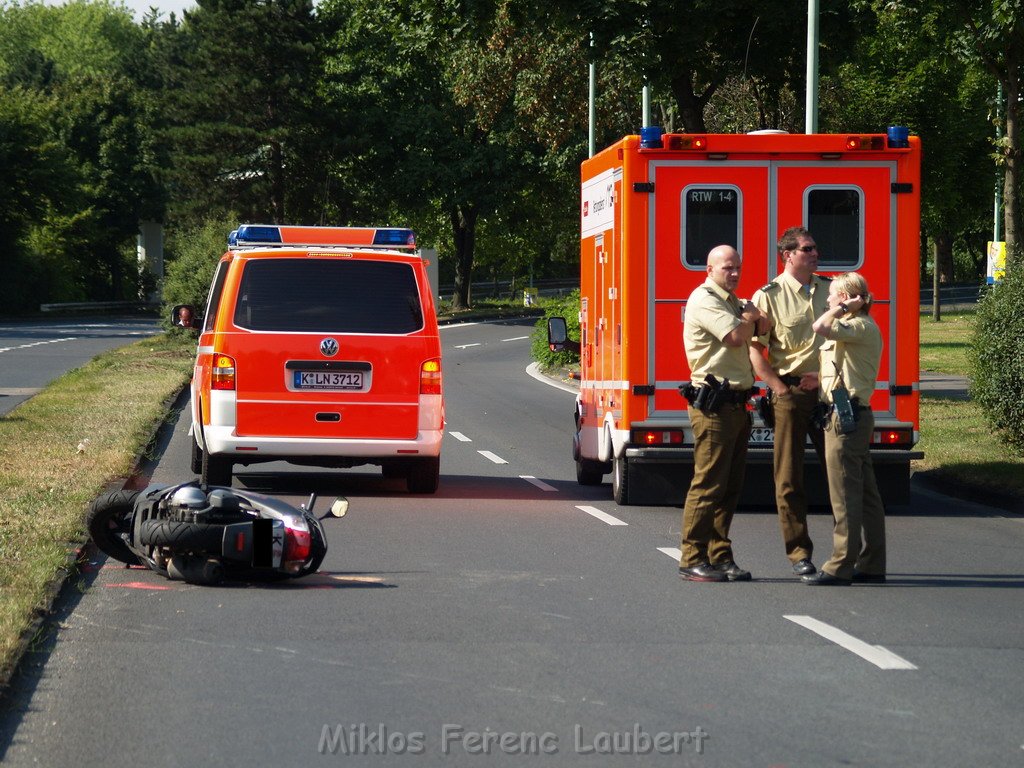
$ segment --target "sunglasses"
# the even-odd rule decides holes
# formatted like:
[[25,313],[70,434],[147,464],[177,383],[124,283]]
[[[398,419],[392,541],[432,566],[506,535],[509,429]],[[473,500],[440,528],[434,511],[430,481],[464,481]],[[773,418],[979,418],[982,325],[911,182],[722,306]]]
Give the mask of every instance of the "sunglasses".
[[797,247],[790,250],[795,251],[799,251],[805,253],[809,253],[817,250],[817,245],[809,245],[805,246]]

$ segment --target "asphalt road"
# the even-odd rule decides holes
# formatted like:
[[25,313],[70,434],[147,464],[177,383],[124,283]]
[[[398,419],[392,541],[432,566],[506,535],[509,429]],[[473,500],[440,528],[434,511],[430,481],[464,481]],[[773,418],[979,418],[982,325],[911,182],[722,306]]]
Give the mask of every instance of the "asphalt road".
[[[889,510],[890,583],[814,590],[795,581],[784,558],[776,519],[764,511],[742,510],[732,525],[738,561],[755,574],[750,584],[681,583],[676,572],[681,510],[667,507],[616,507],[609,487],[578,487],[569,455],[572,395],[527,376],[529,325],[504,322],[443,328],[448,418],[439,493],[414,497],[368,468],[331,472],[268,464],[238,471],[235,484],[280,494],[297,504],[312,490],[352,501],[348,518],[326,522],[330,548],[321,573],[293,583],[193,587],[97,560],[80,584],[66,588],[54,621],[15,677],[0,724],[4,766],[86,764],[112,766],[653,764],[726,767],[1023,765],[1022,689],[1024,621],[1020,609],[1024,518],[916,489],[911,507]],[[178,423],[154,472],[154,481],[188,478],[187,424]],[[822,513],[811,518],[818,562],[829,547],[831,519]]]
[[158,320],[154,318],[128,317],[67,317],[54,319],[20,320],[0,320],[0,415],[5,414],[64,373],[84,364],[102,352],[160,332]]

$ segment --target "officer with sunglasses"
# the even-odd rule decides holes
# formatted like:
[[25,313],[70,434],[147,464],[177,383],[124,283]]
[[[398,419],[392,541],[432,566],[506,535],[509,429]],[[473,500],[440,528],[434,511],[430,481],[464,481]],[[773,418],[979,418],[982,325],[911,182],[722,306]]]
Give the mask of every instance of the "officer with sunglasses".
[[786,554],[796,575],[801,576],[817,571],[812,561],[813,547],[807,524],[807,498],[804,480],[804,462],[806,439],[810,437],[824,468],[824,440],[821,428],[813,425],[812,419],[818,400],[819,349],[824,339],[813,331],[813,323],[828,307],[830,279],[815,274],[819,256],[814,237],[804,227],[792,227],[784,231],[777,245],[784,271],[752,296],[752,303],[773,320],[768,332],[750,340],[750,358],[757,378],[767,385],[774,416],[774,478],[777,508]]

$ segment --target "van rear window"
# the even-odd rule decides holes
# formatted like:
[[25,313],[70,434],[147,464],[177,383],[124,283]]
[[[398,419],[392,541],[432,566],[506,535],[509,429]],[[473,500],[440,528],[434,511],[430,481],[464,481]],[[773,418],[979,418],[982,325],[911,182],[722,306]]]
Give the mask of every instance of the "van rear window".
[[262,331],[400,334],[415,332],[423,327],[423,315],[414,271],[411,265],[397,262],[303,258],[251,260],[246,264],[239,289],[234,319],[235,326]]

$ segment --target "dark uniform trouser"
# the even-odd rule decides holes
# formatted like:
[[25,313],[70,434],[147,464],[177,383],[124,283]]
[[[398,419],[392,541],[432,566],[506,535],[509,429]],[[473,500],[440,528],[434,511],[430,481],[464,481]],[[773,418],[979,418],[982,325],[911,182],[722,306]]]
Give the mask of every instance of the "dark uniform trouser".
[[823,565],[821,570],[841,578],[850,579],[855,569],[866,574],[884,574],[886,570],[886,554],[884,508],[877,486],[870,455],[869,446],[874,424],[873,413],[864,408],[858,412],[857,428],[854,432],[844,435],[838,432],[836,415],[832,415],[832,428],[826,432],[825,441],[830,495],[834,517],[833,550],[831,558]]
[[811,416],[818,402],[818,390],[806,391],[790,385],[788,395],[772,397],[775,418],[774,439],[774,478],[778,516],[787,556],[792,563],[812,557],[813,545],[809,535],[807,521],[807,500],[804,475],[806,440],[809,435],[824,467],[825,460],[823,431],[811,425]]
[[686,498],[683,515],[681,567],[691,567],[707,562],[717,564],[733,560],[729,530],[742,488],[751,423],[745,404],[726,404],[716,414],[706,414],[693,408],[687,409],[694,435],[694,475]]

